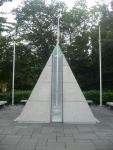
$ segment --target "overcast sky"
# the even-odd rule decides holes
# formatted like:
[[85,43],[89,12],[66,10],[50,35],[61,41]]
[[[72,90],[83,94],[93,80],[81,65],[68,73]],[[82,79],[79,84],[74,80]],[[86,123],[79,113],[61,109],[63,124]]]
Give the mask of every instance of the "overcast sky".
[[[10,13],[12,9],[17,7],[23,0],[13,0],[13,2],[10,2],[4,3],[2,7],[0,7],[0,12],[6,12],[10,14],[6,15],[7,18],[8,16],[8,21],[12,21],[13,23],[14,19],[13,20],[14,16],[13,17]],[[62,0],[60,1],[64,1],[70,9],[71,8],[72,8],[74,4],[74,2],[77,0]],[[100,1],[98,0],[87,0],[88,7],[89,6],[91,6],[95,4],[95,1]],[[103,1],[107,1],[107,2],[111,0],[101,0]],[[45,1],[51,2],[51,0],[47,0]]]

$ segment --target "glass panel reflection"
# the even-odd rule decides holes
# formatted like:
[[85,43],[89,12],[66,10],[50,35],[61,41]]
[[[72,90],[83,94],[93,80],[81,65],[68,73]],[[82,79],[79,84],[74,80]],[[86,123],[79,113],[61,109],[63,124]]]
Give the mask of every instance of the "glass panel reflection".
[[52,100],[51,115],[51,121],[54,122],[62,122],[62,80],[63,76],[62,69],[63,65],[62,64],[62,53],[60,48],[58,44],[57,44],[53,52],[52,59]]

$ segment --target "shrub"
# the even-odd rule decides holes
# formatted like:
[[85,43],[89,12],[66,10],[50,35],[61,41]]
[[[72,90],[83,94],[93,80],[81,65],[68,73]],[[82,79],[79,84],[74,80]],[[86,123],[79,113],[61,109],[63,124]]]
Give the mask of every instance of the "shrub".
[[9,92],[3,92],[1,93],[0,94],[0,101],[7,101],[9,104],[9,102],[11,98],[11,93]]
[[[14,98],[14,104],[19,104],[20,103],[22,99],[26,99],[27,100],[29,98],[31,91],[15,91]],[[3,92],[1,93],[0,94],[0,101],[7,101],[8,104],[11,104],[12,102],[12,93],[10,92]]]
[[[100,102],[100,92],[97,90],[92,90],[88,91],[85,91],[83,92],[87,100],[92,100],[95,104],[99,104]],[[108,102],[113,102],[113,91],[103,91],[102,94],[102,103],[105,104]]]
[[[99,104],[100,102],[100,94],[98,90],[92,90],[88,91],[85,91],[83,92],[87,100],[92,100],[95,104]],[[15,91],[14,102],[14,104],[20,104],[22,99],[25,100],[23,99],[27,100],[29,97],[31,93],[31,91],[27,91],[29,90],[25,91]],[[108,102],[113,102],[113,91],[104,91],[103,90],[102,95],[103,104],[106,104]],[[1,92],[0,95],[0,101],[7,101],[9,105],[10,104],[12,103],[12,93],[10,92]]]

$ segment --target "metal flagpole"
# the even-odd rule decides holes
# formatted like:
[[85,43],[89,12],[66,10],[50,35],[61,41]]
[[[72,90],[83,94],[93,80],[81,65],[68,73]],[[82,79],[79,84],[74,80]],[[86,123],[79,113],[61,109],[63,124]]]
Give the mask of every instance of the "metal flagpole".
[[[102,67],[101,54],[101,34],[100,21],[99,24],[99,61],[100,75],[100,106],[102,106]],[[100,13],[99,15],[99,22],[100,20]]]
[[60,35],[59,30],[59,21],[60,17],[58,15],[58,31],[57,35],[58,33],[57,38],[57,44],[59,44],[59,35],[60,37],[59,33]]
[[[17,44],[15,43],[15,37],[16,35],[14,36],[14,44],[13,45],[14,45],[14,49],[13,49],[12,105],[14,105],[14,79],[15,79],[15,45]],[[16,34],[16,33],[15,33]]]
[[57,31],[58,29],[57,34],[57,76],[56,80],[57,78],[56,84],[57,82],[56,86],[57,86],[56,88],[57,92],[56,90],[57,93],[56,106],[58,106],[58,56],[59,58],[58,54],[58,50],[59,38],[59,21],[60,17],[58,15],[58,27]]
[[101,55],[101,35],[100,24],[99,27],[99,57],[100,71],[100,106],[102,106],[102,68]]

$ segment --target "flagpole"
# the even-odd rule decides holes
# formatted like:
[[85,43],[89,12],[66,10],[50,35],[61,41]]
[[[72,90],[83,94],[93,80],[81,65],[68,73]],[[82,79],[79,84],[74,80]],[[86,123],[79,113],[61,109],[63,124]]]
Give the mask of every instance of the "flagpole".
[[[15,35],[14,37],[13,50],[13,71],[12,84],[12,105],[14,105],[14,86],[15,72],[15,44],[16,46],[15,39]],[[15,32],[15,34],[16,34],[16,33]]]
[[[57,91],[56,91],[58,95],[58,51],[59,38],[59,21],[60,17],[58,15],[58,21],[57,34],[57,79],[56,77],[57,81],[57,83],[56,81],[57,85],[56,89]],[[58,96],[57,94],[56,106],[58,106]]]
[[99,57],[100,71],[100,106],[102,106],[102,68],[101,55],[101,33],[100,24],[99,27]]
[[59,44],[59,33],[60,35],[59,30],[59,21],[60,17],[58,15],[58,27],[57,40],[57,44]]
[[[99,14],[99,63],[100,77],[100,106],[102,106],[102,66],[101,53],[101,34],[100,21],[100,12]],[[99,4],[100,4],[100,3],[99,2]]]

